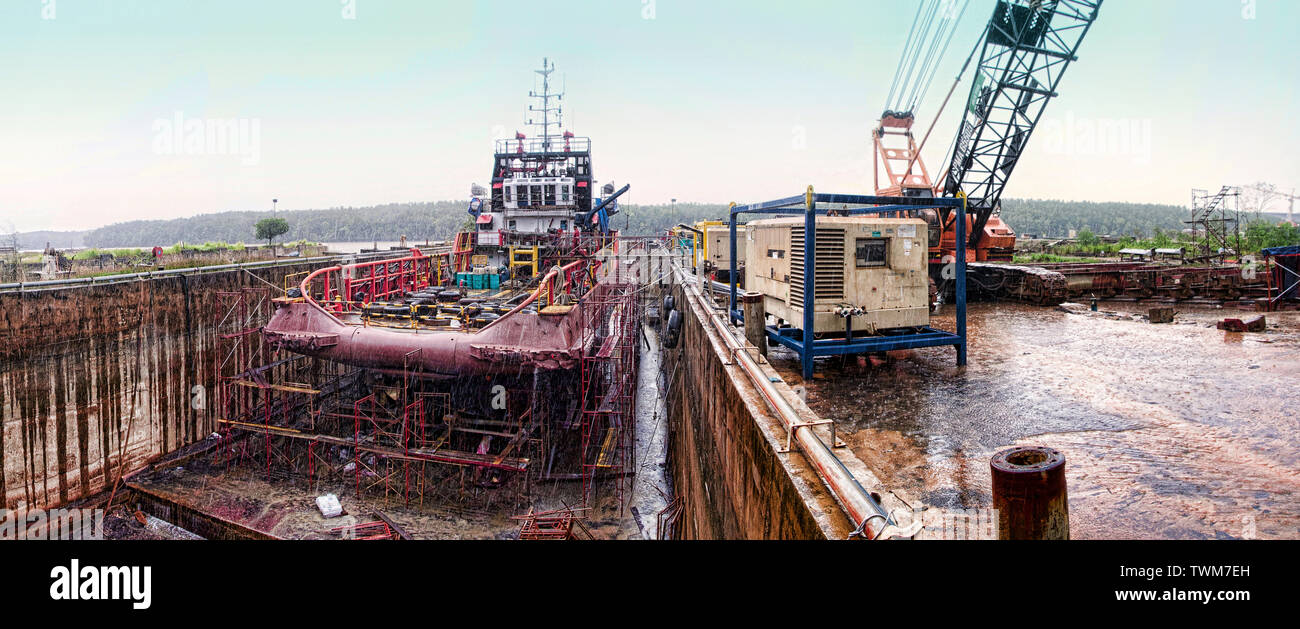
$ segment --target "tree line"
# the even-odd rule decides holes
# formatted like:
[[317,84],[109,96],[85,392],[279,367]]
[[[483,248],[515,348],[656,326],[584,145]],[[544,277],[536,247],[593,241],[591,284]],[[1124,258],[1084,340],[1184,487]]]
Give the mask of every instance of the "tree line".
[[[289,211],[229,211],[168,220],[142,220],[119,223],[88,231],[83,238],[85,247],[147,246],[207,242],[235,242],[256,240],[254,226],[262,219],[276,217],[285,219],[290,227],[283,237],[287,241],[341,242],[346,241],[393,241],[404,235],[413,242],[450,239],[456,232],[470,227],[466,200],[396,203],[371,206]],[[1188,208],[1171,205],[1045,200],[1009,199],[1003,201],[1002,218],[1019,234],[1031,234],[1043,237],[1067,237],[1072,230],[1116,237],[1148,238],[1163,232],[1178,232],[1189,226],[1182,222],[1192,217]],[[610,220],[610,226],[633,235],[661,234],[677,223],[726,218],[728,207],[723,204],[679,203],[671,204],[624,205]],[[1260,215],[1242,213],[1243,227]],[[1275,223],[1277,219],[1259,218],[1262,222]]]

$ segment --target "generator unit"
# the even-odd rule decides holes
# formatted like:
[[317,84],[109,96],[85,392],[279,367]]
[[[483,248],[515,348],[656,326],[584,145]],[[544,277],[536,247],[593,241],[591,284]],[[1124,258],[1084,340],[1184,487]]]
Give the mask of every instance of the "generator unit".
[[[717,270],[723,278],[730,269],[730,229],[727,223],[719,221],[709,221],[695,224],[704,231],[704,246],[705,268],[711,271]],[[737,269],[744,269],[746,251],[744,241],[746,229],[744,225],[737,225]]]
[[[813,300],[815,334],[837,336],[848,332],[869,335],[889,329],[929,326],[929,292],[927,222],[914,218],[842,217],[818,216],[816,222]],[[745,233],[746,267],[744,275],[746,289],[763,293],[766,313],[802,328],[805,288],[804,283],[804,217],[792,217],[749,221]]]

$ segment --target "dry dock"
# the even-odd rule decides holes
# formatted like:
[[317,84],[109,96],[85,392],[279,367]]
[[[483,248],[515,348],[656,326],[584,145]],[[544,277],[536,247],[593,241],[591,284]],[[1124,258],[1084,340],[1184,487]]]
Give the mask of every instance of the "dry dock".
[[[969,367],[954,368],[950,348],[924,349],[880,361],[832,358],[820,361],[817,378],[804,384],[793,357],[776,347],[749,372],[735,350],[744,333],[717,325],[723,309],[698,295],[688,274],[655,268],[640,297],[647,308],[672,294],[683,317],[679,342],[667,348],[659,324],[646,322],[638,372],[635,450],[627,495],[605,492],[581,513],[592,536],[609,539],[714,538],[847,538],[856,527],[843,498],[790,435],[766,391],[773,391],[861,487],[903,526],[919,516],[918,538],[988,537],[978,515],[991,505],[988,459],[995,451],[1016,444],[1053,446],[1067,455],[1072,538],[1281,538],[1297,536],[1300,481],[1300,399],[1292,392],[1300,367],[1300,314],[1271,313],[1264,333],[1232,333],[1213,328],[1228,310],[1182,310],[1172,324],[1152,325],[1127,306],[1103,303],[1099,313],[998,303],[971,305]],[[568,509],[581,501],[581,484],[556,478],[529,486],[526,500],[482,501],[472,510],[430,501],[418,503],[387,492],[356,494],[350,478],[310,481],[274,465],[227,465],[211,408],[195,401],[195,386],[213,388],[211,315],[200,310],[220,293],[274,284],[311,267],[309,263],[249,273],[242,271],[2,294],[0,392],[3,507],[17,511],[74,503],[103,504],[123,473],[108,528],[112,537],[175,537],[158,519],[209,537],[329,538],[337,527],[368,522],[383,514],[413,538],[514,539],[526,510]],[[313,499],[325,491],[338,494],[349,516],[326,520]]]

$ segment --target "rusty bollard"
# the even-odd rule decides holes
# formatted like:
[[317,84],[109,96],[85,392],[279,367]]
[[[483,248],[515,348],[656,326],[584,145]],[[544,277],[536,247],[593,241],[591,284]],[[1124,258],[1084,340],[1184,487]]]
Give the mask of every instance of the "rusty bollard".
[[762,293],[750,291],[742,294],[741,299],[746,339],[757,348],[760,354],[767,357],[767,342],[765,306]]
[[1069,540],[1068,506],[1064,454],[1051,448],[1035,446],[1022,446],[1001,451],[992,458],[991,463],[993,506],[997,513],[999,539],[1030,540]]

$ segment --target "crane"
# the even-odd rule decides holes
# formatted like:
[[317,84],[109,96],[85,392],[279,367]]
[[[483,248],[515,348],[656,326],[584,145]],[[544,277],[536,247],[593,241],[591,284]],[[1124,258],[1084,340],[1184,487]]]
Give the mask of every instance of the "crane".
[[[959,128],[945,159],[943,174],[934,182],[920,155],[933,128],[933,121],[919,145],[912,134],[916,108],[923,99],[967,5],[962,3],[958,12],[953,0],[929,0],[921,3],[878,126],[873,133],[876,190],[880,196],[967,196],[968,262],[1011,261],[1016,233],[999,218],[1001,198],[1005,187],[1048,103],[1057,96],[1060,82],[1100,10],[1102,0],[998,0],[981,37],[965,61],[939,109],[941,114],[973,61],[974,72]],[[981,272],[995,275],[1005,296],[1021,296],[1044,302],[1054,301],[1057,290],[1064,291],[1063,275],[1018,267],[1003,267],[989,271],[975,270],[977,283]],[[956,251],[954,216],[950,210],[926,210],[923,217],[931,223],[931,275]],[[883,186],[879,176],[882,167],[886,176]]]

